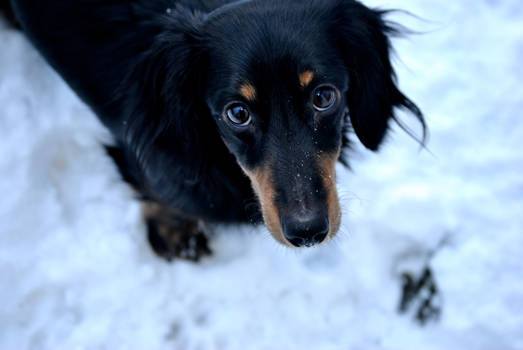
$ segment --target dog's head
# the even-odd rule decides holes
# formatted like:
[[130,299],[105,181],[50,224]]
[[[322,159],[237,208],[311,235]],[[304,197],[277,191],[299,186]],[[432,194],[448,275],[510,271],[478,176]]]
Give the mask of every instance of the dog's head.
[[260,202],[265,223],[276,240],[284,244],[300,247],[314,245],[333,237],[339,229],[341,215],[335,183],[335,165],[347,143],[345,132],[349,122],[360,141],[370,150],[377,150],[385,135],[395,107],[406,107],[423,120],[417,107],[397,89],[389,57],[389,29],[382,17],[383,13],[368,8],[351,0],[271,1],[252,0],[229,4],[209,14],[176,15],[178,21],[192,21],[178,26],[177,30],[183,29],[183,36],[176,36],[176,92],[190,114],[193,107],[201,119],[202,109],[214,120],[225,144],[250,180]]

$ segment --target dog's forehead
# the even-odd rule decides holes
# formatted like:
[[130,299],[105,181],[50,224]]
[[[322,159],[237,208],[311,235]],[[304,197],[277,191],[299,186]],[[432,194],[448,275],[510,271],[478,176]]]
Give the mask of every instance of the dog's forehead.
[[282,57],[293,55],[297,58],[305,58],[310,55],[313,47],[322,46],[329,37],[329,26],[323,21],[318,18],[317,11],[312,4],[314,2],[302,2],[291,3],[256,1],[242,2],[237,6],[232,6],[207,20],[204,35],[209,38],[208,43],[216,54],[226,59],[227,63],[240,67],[247,61],[259,61],[253,63],[266,64],[274,67],[277,61],[282,61]]
[[[225,44],[217,45],[211,56],[214,65],[221,78],[227,78],[220,83],[230,86],[237,87],[247,82],[259,89],[272,86],[282,86],[289,83],[296,85],[307,86],[315,77],[322,76],[328,73],[328,66],[334,61],[331,48],[326,48],[304,37],[298,38],[287,36],[279,32],[273,35],[269,32],[259,36],[246,36],[242,34],[231,33],[228,37]],[[253,90],[247,87],[243,91]]]
[[228,74],[220,74],[218,80],[221,80],[222,90],[226,91],[226,95],[225,100],[237,96],[249,102],[265,104],[270,101],[273,103],[282,98],[286,100],[309,87],[324,75],[320,73],[319,65],[314,65],[298,56],[290,56],[270,59],[254,56],[243,61],[236,65],[229,65]]
[[293,90],[306,88],[314,80],[317,70],[314,64],[303,59],[299,55],[268,59],[252,59],[244,62],[244,67],[236,72],[234,79],[231,86],[238,90],[240,94],[248,101],[253,101],[257,99],[270,99],[277,95],[288,95]]
[[346,87],[348,78],[343,64],[335,65],[335,60],[325,63],[301,52],[296,50],[296,54],[288,54],[261,57],[254,55],[246,59],[231,69],[228,81],[224,83],[227,89],[232,89],[248,101],[256,101],[260,102],[272,100],[277,96],[283,96],[287,98],[304,93],[321,84],[329,84],[338,87],[341,91]]
[[[206,27],[206,34],[209,38],[210,52],[215,93],[211,99],[220,103],[231,99],[238,94],[248,101],[268,99],[276,92],[284,96],[288,89],[296,89],[323,82],[336,83],[340,70],[331,69],[335,66],[344,68],[326,17],[328,16],[326,6],[317,6],[318,2],[293,2],[291,6],[284,6],[277,2],[270,2],[270,6],[262,6],[254,0],[230,8],[209,20]],[[345,83],[340,80],[340,88]],[[328,77],[335,70],[334,76]]]

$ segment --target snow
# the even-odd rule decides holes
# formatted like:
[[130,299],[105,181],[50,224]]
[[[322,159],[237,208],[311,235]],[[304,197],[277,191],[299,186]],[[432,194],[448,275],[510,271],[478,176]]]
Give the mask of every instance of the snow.
[[[277,245],[263,227],[215,227],[211,242],[215,254],[197,265],[179,261],[168,265],[149,250],[137,200],[128,186],[121,182],[114,166],[104,154],[101,144],[111,139],[92,113],[84,106],[19,33],[0,24],[0,189],[0,326],[0,349],[374,349],[523,349],[523,124],[520,119],[523,108],[523,5],[519,0],[442,2],[435,0],[405,0],[400,2],[372,0],[367,5],[405,9],[423,18],[419,19],[398,12],[390,17],[422,33],[394,41],[400,86],[425,112],[431,135],[428,150],[420,150],[416,143],[396,126],[381,152],[375,155],[360,148],[351,155],[353,172],[338,168],[338,181],[344,216],[340,236],[328,245],[297,252]],[[421,327],[410,314],[397,313],[401,290],[400,275],[406,271],[418,274],[426,263],[431,267],[441,294],[442,317]]]

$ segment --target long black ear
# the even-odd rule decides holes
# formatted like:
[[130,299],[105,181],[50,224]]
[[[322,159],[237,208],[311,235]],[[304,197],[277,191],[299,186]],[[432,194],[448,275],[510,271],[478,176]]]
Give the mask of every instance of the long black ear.
[[372,150],[377,150],[384,138],[388,129],[389,120],[394,118],[394,107],[402,107],[413,113],[422,124],[425,135],[425,124],[422,114],[416,105],[405,96],[397,87],[395,81],[395,74],[390,61],[390,42],[388,36],[397,31],[388,25],[383,18],[385,11],[372,10],[354,0],[341,0],[339,4],[337,25],[338,41],[345,64],[348,70],[350,79],[347,99],[352,127],[363,145]]
[[132,148],[139,161],[146,158],[150,147],[154,144],[156,148],[171,152],[183,154],[185,149],[198,140],[198,135],[194,135],[201,116],[206,110],[202,102],[208,61],[204,43],[199,28],[204,19],[203,14],[181,6],[176,6],[160,19],[155,19],[162,24],[151,46],[143,52],[130,69],[130,73],[119,88],[115,99],[123,101],[126,128],[124,141]]

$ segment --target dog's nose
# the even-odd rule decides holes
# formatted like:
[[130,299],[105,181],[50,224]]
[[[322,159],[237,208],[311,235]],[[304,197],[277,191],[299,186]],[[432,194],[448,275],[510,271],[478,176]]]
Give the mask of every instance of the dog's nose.
[[327,236],[329,229],[329,222],[328,217],[326,214],[319,212],[312,212],[305,215],[292,215],[282,218],[282,228],[285,238],[293,245],[297,247],[309,247],[322,242]]

